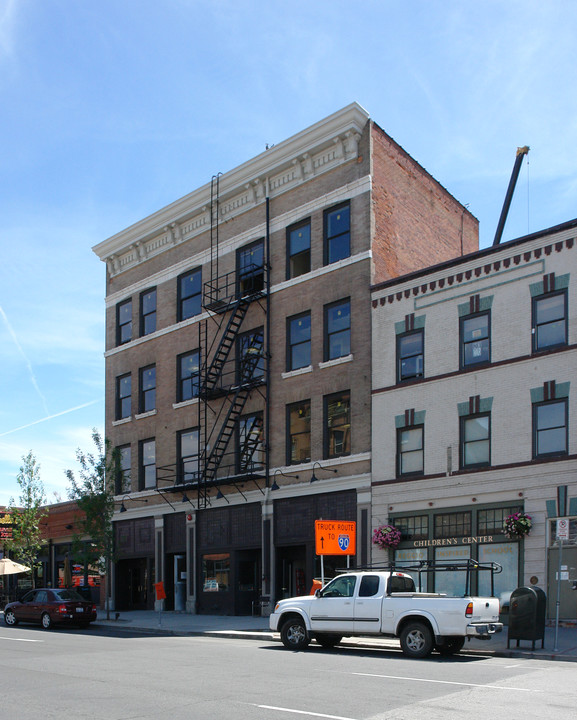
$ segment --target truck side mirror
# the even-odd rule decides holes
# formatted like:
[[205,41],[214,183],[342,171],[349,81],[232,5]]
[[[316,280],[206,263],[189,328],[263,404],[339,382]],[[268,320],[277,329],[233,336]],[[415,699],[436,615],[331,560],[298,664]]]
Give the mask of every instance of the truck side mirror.
[[320,591],[321,593],[320,589],[316,589],[315,594],[314,592],[315,596],[315,597],[319,598],[320,596]]

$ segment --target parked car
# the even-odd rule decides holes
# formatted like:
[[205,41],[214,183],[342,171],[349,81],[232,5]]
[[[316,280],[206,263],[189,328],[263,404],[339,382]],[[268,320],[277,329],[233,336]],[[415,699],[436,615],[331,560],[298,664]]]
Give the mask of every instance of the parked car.
[[84,599],[76,590],[61,588],[38,588],[29,591],[17,601],[6,604],[4,611],[5,625],[14,626],[21,622],[36,623],[41,624],[43,628],[48,629],[57,624],[66,625],[76,625],[84,628],[88,626],[90,622],[96,620],[97,615],[95,604]]

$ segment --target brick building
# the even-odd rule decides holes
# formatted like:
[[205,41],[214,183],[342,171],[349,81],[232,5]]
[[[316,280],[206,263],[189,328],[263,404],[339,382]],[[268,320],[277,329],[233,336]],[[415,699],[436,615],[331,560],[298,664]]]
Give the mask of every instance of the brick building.
[[[373,334],[373,528],[392,523],[402,531],[402,541],[395,551],[373,547],[373,561],[383,560],[389,552],[396,562],[425,560],[449,562],[467,558],[501,563],[504,572],[496,576],[496,590],[505,598],[518,586],[536,583],[547,592],[549,617],[555,616],[559,559],[556,537],[558,519],[565,518],[571,533],[562,550],[561,617],[577,618],[577,600],[571,586],[577,578],[577,408],[574,384],[577,361],[577,313],[573,297],[577,257],[577,219],[571,222],[376,285],[372,292]],[[507,517],[521,511],[531,516],[532,530],[524,537],[506,537],[503,526]],[[456,590],[460,578],[443,574],[430,579],[429,590]],[[479,589],[487,593],[487,581]]]
[[[320,571],[314,547],[314,519],[357,521],[357,563],[367,562],[370,554],[371,460],[371,285],[478,249],[478,221],[354,103],[268,150],[93,248],[106,265],[106,435],[120,451],[123,470],[116,482],[118,511],[114,517],[117,552],[111,599],[117,609],[154,607],[153,584],[162,580],[167,594],[165,608],[191,612],[246,614],[260,598],[306,593]],[[343,560],[325,557],[326,573]]]

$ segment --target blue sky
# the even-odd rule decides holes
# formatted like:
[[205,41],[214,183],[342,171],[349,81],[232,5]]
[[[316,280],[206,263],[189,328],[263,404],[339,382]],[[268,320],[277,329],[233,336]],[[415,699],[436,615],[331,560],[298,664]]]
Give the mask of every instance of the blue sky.
[[91,250],[94,245],[209,181],[213,173],[225,172],[355,100],[382,127],[479,219],[481,247],[492,242],[518,146],[532,146],[521,172],[503,239],[510,239],[576,218],[577,182],[576,3],[572,0],[361,0],[271,1],[243,0],[0,0],[0,505],[19,495],[16,477],[22,456],[32,449],[41,466],[41,476],[50,502],[66,495],[65,468],[76,468],[75,448],[91,449],[91,427],[104,428],[104,312],[105,268]]

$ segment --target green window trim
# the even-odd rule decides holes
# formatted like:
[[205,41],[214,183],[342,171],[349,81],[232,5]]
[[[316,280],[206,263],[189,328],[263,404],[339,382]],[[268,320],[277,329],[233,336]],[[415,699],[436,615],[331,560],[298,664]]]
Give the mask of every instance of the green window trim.
[[[570,274],[568,273],[563,275],[555,276],[555,288],[550,292],[555,292],[567,289],[569,286]],[[539,282],[530,284],[530,294],[532,298],[537,297],[544,294],[544,287],[543,280]]]
[[[569,397],[570,385],[570,381],[555,384],[555,398],[550,399],[565,399]],[[544,402],[545,401],[544,392],[544,387],[542,386],[537,388],[531,388],[530,391],[531,400],[532,404]]]
[[425,421],[425,417],[426,411],[424,410],[422,411],[415,411],[414,416],[414,421],[411,425],[406,423],[406,418],[405,414],[395,416],[395,425],[396,429],[398,429],[420,425],[424,425]]
[[[480,398],[479,414],[486,413],[490,413],[492,409],[493,396],[486,398]],[[459,417],[471,415],[470,408],[470,404],[468,400],[465,402],[458,403],[458,413]]]
[[[479,300],[479,308],[478,313],[485,312],[491,310],[494,296],[490,294],[490,296],[481,297]],[[471,313],[471,308],[470,301],[466,302],[458,305],[458,314],[459,318],[467,316],[475,313]]]

